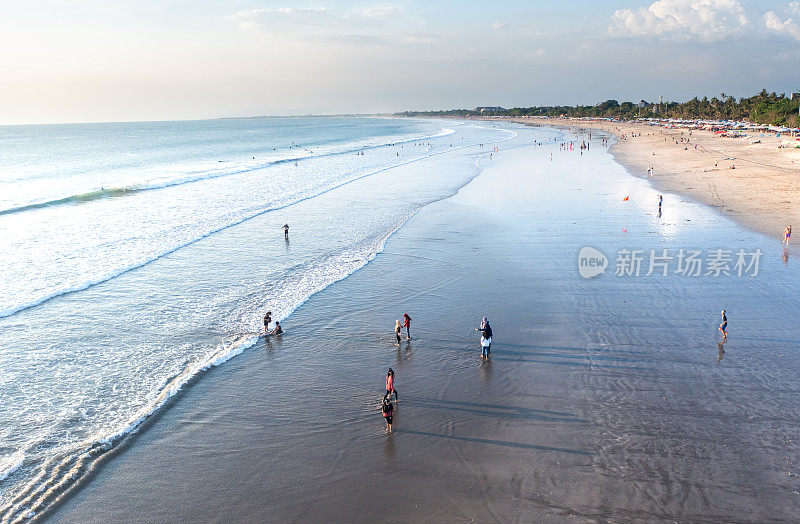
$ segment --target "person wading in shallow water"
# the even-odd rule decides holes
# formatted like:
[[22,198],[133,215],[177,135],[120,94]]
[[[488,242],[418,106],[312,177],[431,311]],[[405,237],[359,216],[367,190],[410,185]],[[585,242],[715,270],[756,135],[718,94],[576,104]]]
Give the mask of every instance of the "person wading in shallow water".
[[382,401],[382,408],[381,410],[386,423],[386,428],[389,433],[393,432],[392,431],[393,413],[394,408],[393,404],[388,400],[385,397]]
[[726,330],[727,326],[727,322],[726,311],[722,309],[721,313],[722,317],[722,322],[719,327],[719,331],[723,333],[724,340],[725,338],[726,340],[728,334]]
[[490,354],[490,348],[492,340],[492,329],[486,317],[483,317],[480,327],[474,330],[481,332],[481,337],[482,357],[484,360],[488,358]]
[[386,380],[386,392],[384,396],[384,400],[390,397],[392,393],[394,393],[395,401],[399,400],[398,399],[398,395],[397,391],[394,386],[394,382],[395,374],[392,368],[389,368],[387,373]]
[[285,236],[285,240],[289,241],[289,228],[288,223],[284,225],[282,229],[283,229]]
[[406,329],[407,335],[407,339],[409,340],[411,339],[410,334],[410,329],[411,319],[408,314],[403,314],[404,322],[403,324]]
[[271,321],[271,311],[268,311],[265,315],[263,321],[264,319],[264,327],[265,333],[268,333],[269,329],[268,327]]
[[268,335],[282,335],[284,332],[279,322],[276,321],[274,329],[270,332],[269,331]]
[[402,330],[402,326],[400,320],[396,320],[395,329],[396,341],[398,346],[399,346],[401,342],[401,338],[400,334]]

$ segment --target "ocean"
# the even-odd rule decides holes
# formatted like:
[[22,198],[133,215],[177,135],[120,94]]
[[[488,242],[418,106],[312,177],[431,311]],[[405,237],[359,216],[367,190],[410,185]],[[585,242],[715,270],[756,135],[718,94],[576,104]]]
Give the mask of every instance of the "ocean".
[[[291,335],[291,312],[315,293],[361,268],[379,252],[390,235],[426,204],[449,197],[477,175],[492,146],[515,137],[515,131],[483,123],[381,118],[233,118],[207,121],[0,126],[0,399],[0,522],[34,516],[95,466],[96,458],[136,428],[188,382],[254,345],[263,330],[262,315],[270,309]],[[285,222],[291,227],[288,241],[281,230]]]
[[[101,458],[75,490],[39,514],[53,522],[239,522],[490,521],[738,521],[795,521],[800,511],[800,479],[798,339],[791,314],[799,308],[797,250],[734,223],[724,212],[660,190],[619,165],[596,133],[499,124],[517,137],[497,144],[456,148],[470,127],[447,123],[455,132],[442,139],[449,152],[405,164],[221,232],[85,292],[80,304],[102,303],[104,295],[121,297],[140,287],[155,307],[144,308],[149,315],[186,316],[177,340],[196,341],[223,329],[201,302],[214,300],[226,312],[225,300],[272,305],[296,283],[290,276],[265,290],[246,281],[266,254],[300,257],[346,230],[356,240],[365,221],[399,223],[417,203],[454,191],[452,183],[480,174],[450,196],[424,206],[391,235],[369,264],[314,294],[286,318],[286,336],[263,338],[232,359],[201,374]],[[190,313],[173,310],[139,274],[168,282],[190,270],[197,275],[183,280],[200,302],[179,301]],[[378,409],[388,368],[393,368],[399,397],[390,434]],[[476,327],[486,315],[494,329],[491,358],[482,361]],[[262,307],[223,321],[242,325],[238,336],[257,330]],[[392,328],[404,312],[412,316],[412,339],[396,344]],[[738,265],[739,251],[762,254],[757,265]],[[718,330],[723,308],[729,320],[727,339]],[[287,248],[279,226],[293,225]],[[134,327],[147,326],[146,318],[135,317]],[[121,311],[120,332],[129,319]]]

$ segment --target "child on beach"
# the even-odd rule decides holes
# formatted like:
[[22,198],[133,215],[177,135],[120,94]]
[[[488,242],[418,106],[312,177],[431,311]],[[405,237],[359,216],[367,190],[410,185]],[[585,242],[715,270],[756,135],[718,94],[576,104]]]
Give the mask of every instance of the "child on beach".
[[719,327],[719,331],[722,332],[725,339],[727,338],[727,330],[726,332],[727,324],[727,319],[725,310],[721,311],[722,318],[722,322]]
[[384,396],[384,400],[391,396],[392,393],[394,393],[395,401],[399,400],[398,399],[398,394],[394,386],[394,380],[395,374],[392,368],[389,368],[387,373],[386,382],[386,392]]
[[785,234],[784,240],[783,241],[783,245],[784,243],[787,247],[789,245],[789,241],[791,234],[791,225],[789,225],[785,230],[784,234]]
[[382,401],[382,406],[381,410],[386,422],[386,428],[389,433],[393,432],[392,431],[393,412],[394,408],[393,404],[385,398]]
[[398,320],[396,320],[395,329],[395,333],[396,337],[397,345],[400,345],[401,339],[400,335],[402,328],[401,322]]
[[407,335],[407,339],[409,340],[411,339],[410,334],[410,329],[411,319],[408,314],[403,314],[404,322],[404,324],[403,324],[406,329]]
[[264,322],[264,327],[265,333],[268,333],[269,329],[268,327],[271,321],[271,311],[268,311],[265,315],[263,320]]

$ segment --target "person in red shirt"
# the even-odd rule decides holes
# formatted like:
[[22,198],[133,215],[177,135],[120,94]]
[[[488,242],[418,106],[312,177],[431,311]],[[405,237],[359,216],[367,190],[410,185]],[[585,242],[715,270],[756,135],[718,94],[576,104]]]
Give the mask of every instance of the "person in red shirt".
[[406,329],[407,333],[407,339],[410,340],[410,329],[411,319],[408,314],[403,314],[404,321],[403,325]]
[[394,386],[394,379],[395,375],[393,369],[389,368],[387,373],[386,382],[386,392],[383,398],[386,400],[393,392],[395,397],[395,401],[398,401],[398,396],[397,391]]

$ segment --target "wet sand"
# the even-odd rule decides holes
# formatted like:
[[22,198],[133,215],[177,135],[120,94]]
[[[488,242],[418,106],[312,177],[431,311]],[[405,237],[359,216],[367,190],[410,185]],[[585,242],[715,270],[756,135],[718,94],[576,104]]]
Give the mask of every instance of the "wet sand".
[[[532,145],[536,131],[521,130],[519,139],[495,155],[484,172],[453,197],[425,207],[388,241],[385,251],[363,269],[315,295],[286,320],[284,338],[265,341],[197,379],[117,449],[49,517],[58,522],[159,521],[269,521],[638,520],[790,520],[800,513],[800,465],[797,352],[800,342],[791,318],[800,302],[793,290],[800,281],[795,254],[786,263],[774,240],[746,230],[713,211],[667,193],[662,218],[656,215],[657,192],[644,181],[631,177],[598,143],[585,155]],[[685,247],[762,248],[764,256],[758,277],[615,277],[614,254],[620,248],[675,249]],[[378,406],[387,367],[394,367],[400,399],[393,435],[385,435]],[[611,257],[608,273],[587,281],[577,275],[577,252],[589,244]],[[482,315],[488,316],[495,331],[492,361],[481,362],[476,328]],[[412,318],[412,340],[394,346],[393,324],[406,311]],[[727,308],[731,335],[722,348],[716,328],[721,307]]]
[[[800,149],[779,146],[783,144],[800,144],[792,137],[770,133],[748,132],[746,137],[736,138],[719,137],[710,131],[678,129],[644,125],[631,122],[609,122],[575,119],[515,119],[521,122],[558,126],[573,129],[598,129],[618,137],[611,150],[617,160],[638,176],[647,177],[662,190],[681,194],[715,208],[747,227],[782,241],[785,226],[800,223]],[[652,175],[647,174],[652,167]]]

